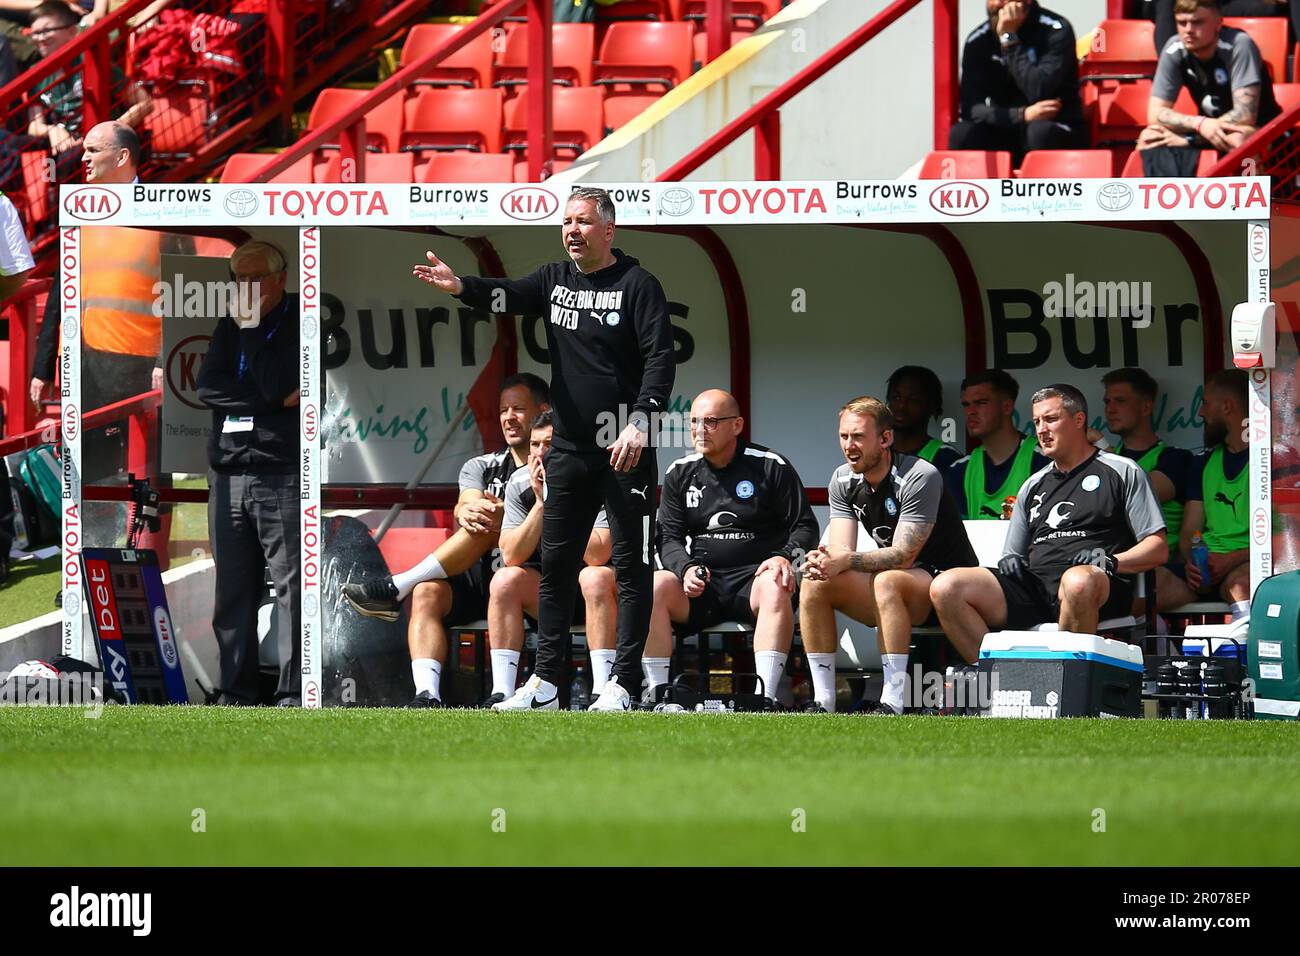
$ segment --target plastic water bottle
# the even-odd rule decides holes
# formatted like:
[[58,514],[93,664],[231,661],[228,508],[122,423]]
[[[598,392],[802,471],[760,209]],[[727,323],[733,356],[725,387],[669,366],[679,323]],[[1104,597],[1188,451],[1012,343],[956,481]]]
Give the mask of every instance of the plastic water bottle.
[[1209,563],[1209,551],[1199,531],[1193,535],[1190,553],[1193,562],[1200,572],[1202,582],[1200,590],[1204,591],[1211,586],[1211,577]]
[[[1173,664],[1167,662],[1157,667],[1157,693],[1162,696],[1175,694],[1178,690],[1177,669]],[[1167,699],[1163,699],[1158,702],[1158,715],[1162,718],[1170,718],[1176,716],[1175,711],[1179,709],[1173,701]]]
[[[1194,695],[1200,693],[1200,680],[1199,665],[1190,663],[1178,669],[1177,680],[1177,693],[1184,695]],[[1177,703],[1173,716],[1188,719],[1199,719],[1199,701],[1186,699]]]
[[588,688],[583,667],[579,665],[576,670],[570,689],[570,699],[569,710],[574,711],[585,711],[590,703]]
[[1231,716],[1231,710],[1225,673],[1225,668],[1221,664],[1211,661],[1204,666],[1203,676],[1204,694],[1212,699],[1206,704],[1208,718],[1215,719],[1225,719]]

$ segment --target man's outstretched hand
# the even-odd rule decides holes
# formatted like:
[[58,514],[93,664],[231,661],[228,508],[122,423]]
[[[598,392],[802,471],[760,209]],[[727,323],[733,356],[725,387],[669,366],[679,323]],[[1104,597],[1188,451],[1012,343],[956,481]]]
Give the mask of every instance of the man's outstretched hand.
[[429,265],[418,264],[413,267],[413,276],[451,295],[459,295],[463,290],[463,284],[450,267],[442,261],[431,250],[426,252],[426,258]]

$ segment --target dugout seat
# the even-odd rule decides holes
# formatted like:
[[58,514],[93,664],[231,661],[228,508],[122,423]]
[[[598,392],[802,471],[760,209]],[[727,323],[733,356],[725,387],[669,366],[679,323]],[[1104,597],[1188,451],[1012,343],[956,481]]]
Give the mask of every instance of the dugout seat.
[[[493,63],[492,35],[490,31],[481,34],[443,60],[414,82],[416,86],[435,87],[486,88],[492,85]],[[406,67],[446,42],[464,28],[460,25],[422,23],[411,28],[402,47],[399,63],[402,68]]]
[[937,150],[929,153],[923,161],[918,178],[928,180],[954,178],[983,179],[1011,179],[1011,153],[1006,151],[950,150]]
[[[409,183],[414,181],[414,153],[367,153],[365,160],[365,172],[364,179],[346,180],[373,183]],[[337,183],[345,181],[341,176],[342,168],[341,154],[333,152],[316,182],[323,183]]]
[[[254,182],[262,169],[275,159],[277,154],[257,153],[235,153],[230,156],[223,168],[220,179],[221,183],[244,182]],[[269,182],[280,183],[295,183],[300,184],[313,182],[313,157],[309,155],[301,158],[293,163],[285,170],[272,176]]]
[[[782,0],[733,0],[731,12],[732,28],[746,32],[750,32],[779,12],[782,7]],[[679,19],[693,23],[699,32],[705,32],[707,0],[683,0]]]
[[1079,77],[1082,82],[1095,83],[1153,78],[1158,58],[1154,43],[1154,23],[1147,20],[1103,20],[1093,33],[1092,47],[1079,64]]
[[1285,112],[1300,104],[1300,83],[1276,83],[1273,88],[1275,98],[1282,112]]
[[[1128,156],[1122,167],[1121,178],[1142,178],[1144,174],[1141,159],[1141,153],[1134,149]],[[1217,163],[1219,156],[1215,150],[1202,150],[1197,167],[1196,176],[1206,176],[1210,168]]]
[[[589,23],[556,23],[552,29],[553,84],[567,87],[583,87],[591,85],[593,64],[595,57],[595,38],[594,25]],[[527,85],[527,29],[521,27],[508,32],[504,49],[496,64],[494,86],[514,89]]]
[[434,89],[423,91],[406,104],[406,123],[401,138],[401,151],[408,152],[468,150],[476,152],[497,153],[501,148],[502,107],[504,95],[501,89]]

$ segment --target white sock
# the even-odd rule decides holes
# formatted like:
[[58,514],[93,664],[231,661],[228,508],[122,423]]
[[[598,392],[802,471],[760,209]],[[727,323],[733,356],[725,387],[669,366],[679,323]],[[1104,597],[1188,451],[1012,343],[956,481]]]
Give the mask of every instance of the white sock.
[[778,684],[786,663],[787,653],[775,651],[756,651],[754,655],[756,672],[762,681],[763,691],[768,699],[775,700]]
[[440,579],[445,579],[447,575],[443,567],[434,554],[429,554],[415,566],[409,570],[393,575],[393,581],[398,591],[399,600],[404,600],[419,583]]
[[516,690],[518,667],[521,652],[505,649],[490,649],[490,655],[493,683],[493,694],[499,693],[507,697],[512,696]]
[[881,654],[884,671],[884,682],[881,695],[881,702],[889,705],[901,713],[904,709],[905,691],[907,676],[906,671],[908,654]]
[[611,674],[616,654],[615,649],[590,649],[589,654],[592,672],[592,696],[599,696]]
[[424,658],[412,660],[411,665],[413,678],[417,695],[427,690],[434,699],[440,699],[440,678],[441,664],[437,660]]
[[642,657],[643,672],[652,693],[657,686],[668,683],[670,663],[670,658],[665,657],[661,658]]
[[836,694],[835,667],[836,652],[827,653],[807,653],[806,655],[812,676],[814,692],[814,700],[829,712],[835,712]]
[[1250,615],[1250,601],[1241,601],[1231,603],[1231,620],[1234,622]]

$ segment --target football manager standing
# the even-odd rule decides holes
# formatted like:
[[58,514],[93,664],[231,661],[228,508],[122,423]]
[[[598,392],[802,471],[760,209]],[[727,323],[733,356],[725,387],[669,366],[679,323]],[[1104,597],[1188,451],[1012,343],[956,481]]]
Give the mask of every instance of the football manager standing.
[[583,553],[597,513],[604,504],[610,526],[618,595],[616,655],[612,675],[590,710],[625,711],[641,685],[641,662],[653,604],[652,553],[657,466],[650,440],[651,417],[666,408],[675,376],[674,346],[666,299],[660,281],[614,245],[615,209],[607,191],[597,188],[577,188],[568,196],[562,219],[562,242],[569,261],[549,263],[519,280],[459,277],[430,250],[427,263],[413,267],[415,276],[471,305],[491,312],[543,316],[552,368],[551,395],[555,432],[545,466],[547,494],[543,513],[538,648],[534,675],[494,710],[558,709],[558,686],[566,679],[564,650],[572,620]]

